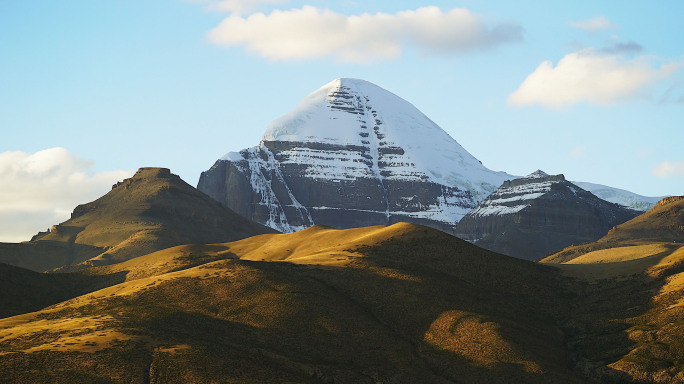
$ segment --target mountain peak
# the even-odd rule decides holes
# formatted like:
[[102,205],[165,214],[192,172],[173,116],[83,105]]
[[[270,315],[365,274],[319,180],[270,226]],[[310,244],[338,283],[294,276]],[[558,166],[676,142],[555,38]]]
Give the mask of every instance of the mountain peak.
[[556,183],[565,181],[565,178],[563,174],[554,175],[550,175],[540,170],[538,170],[533,173],[524,177],[519,178],[511,180],[507,180],[502,184],[502,188],[511,188],[528,185],[539,184],[543,184],[546,186],[543,188],[548,188],[552,183]]
[[472,241],[477,245],[493,251],[532,260],[572,244],[596,240],[614,226],[622,223],[634,217],[637,213],[601,199],[566,180],[562,174],[549,175],[539,170],[525,177],[504,182],[502,186],[491,194],[459,222],[457,229],[458,236]]
[[[266,130],[258,146],[226,155],[201,176],[198,188],[224,204],[259,222],[286,232],[297,230],[315,224],[325,224],[340,228],[391,223],[401,221],[424,223],[447,230],[512,175],[490,170],[468,152],[446,132],[406,100],[376,85],[361,79],[338,78],[309,94],[290,112],[272,122]],[[255,194],[241,200],[234,191],[243,191],[249,189]]]
[[352,145],[362,145],[365,137],[359,135],[358,128],[362,125],[368,129],[378,120],[400,113],[419,116],[418,120],[429,120],[428,126],[436,126],[411,104],[392,93],[374,84],[364,80],[349,78],[338,78],[321,87],[308,95],[289,113],[277,119],[270,124],[263,136],[263,141],[318,142],[333,144]]
[[373,83],[362,79],[354,78],[347,78],[341,77],[343,78],[336,78],[327,85],[340,86],[366,86],[379,87]]
[[[272,122],[262,137],[262,146],[274,142],[297,143],[315,143],[319,145],[352,147],[360,149],[376,159],[386,153],[386,158],[392,157],[391,161],[386,161],[386,166],[398,174],[410,173],[419,178],[427,178],[442,184],[470,190],[477,200],[481,200],[500,184],[508,175],[487,169],[446,132],[406,100],[368,81],[350,78],[337,78],[307,96],[290,112]],[[235,161],[238,157],[234,154],[227,154],[224,159]],[[482,180],[474,185],[463,180]]]
[[534,172],[524,177],[525,179],[542,178],[547,177],[550,175],[545,172],[539,169]]
[[[43,271],[61,267],[71,268],[78,264],[82,266],[114,263],[172,246],[189,243],[216,243],[239,239],[258,234],[275,232],[270,229],[245,219],[189,185],[167,168],[141,167],[132,177],[115,184],[110,192],[91,202],[75,207],[69,220],[52,227],[50,231],[37,234],[30,243],[52,248],[40,252],[31,260],[26,260],[33,270]],[[0,263],[11,255],[0,255]]]
[[168,168],[154,167],[141,167],[133,176],[133,178],[169,178],[174,176]]
[[[129,186],[135,183],[136,185],[143,181],[143,184],[149,184],[149,182],[157,180],[160,181],[164,180],[163,183],[173,182],[186,184],[178,175],[171,173],[170,169],[159,167],[140,167],[132,177],[118,182],[112,186],[112,190],[113,190],[122,185]],[[157,185],[157,189],[161,188]]]

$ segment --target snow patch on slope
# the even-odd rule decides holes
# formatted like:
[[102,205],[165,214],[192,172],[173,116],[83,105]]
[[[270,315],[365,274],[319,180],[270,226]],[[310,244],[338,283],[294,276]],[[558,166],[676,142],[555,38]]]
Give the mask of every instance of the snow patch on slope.
[[[528,202],[538,198],[549,192],[552,184],[559,182],[557,181],[544,181],[542,182],[535,182],[509,187],[502,187],[498,189],[482,202],[471,213],[473,216],[480,217],[495,215],[500,215],[516,213],[531,205]],[[534,178],[526,177],[522,179],[532,179]]]
[[602,199],[632,209],[640,211],[646,211],[652,207],[665,196],[657,197],[651,197],[639,195],[635,193],[620,189],[603,185],[585,182],[571,182],[583,189],[592,193]]
[[[238,171],[245,175],[249,175],[249,178],[252,190],[262,197],[258,204],[267,208],[269,216],[264,225],[285,233],[298,231],[306,228],[306,226],[289,224],[287,217],[283,209],[284,205],[278,198],[272,187],[272,179],[267,179],[264,173],[271,175],[279,179],[285,187],[291,202],[289,206],[294,207],[299,213],[300,217],[304,222],[304,215],[309,223],[314,223],[306,207],[300,204],[285,183],[272,153],[266,148],[262,146],[247,149],[239,153],[232,152],[225,155],[223,159],[232,161]],[[265,153],[267,158],[265,159],[259,155]]]

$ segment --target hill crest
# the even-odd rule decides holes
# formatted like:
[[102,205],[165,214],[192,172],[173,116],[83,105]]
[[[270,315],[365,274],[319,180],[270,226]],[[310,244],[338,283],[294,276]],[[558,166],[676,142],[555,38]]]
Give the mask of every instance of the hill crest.
[[[83,262],[83,266],[115,263],[173,246],[188,243],[207,243],[222,242],[275,231],[243,218],[186,183],[167,168],[149,168],[140,168],[132,177],[112,185],[112,190],[94,201],[76,206],[69,220],[53,226],[49,232],[38,233],[30,242],[4,247],[0,261],[40,271],[63,267],[71,268]],[[51,251],[17,257],[12,254],[31,248],[32,244],[40,244]]]

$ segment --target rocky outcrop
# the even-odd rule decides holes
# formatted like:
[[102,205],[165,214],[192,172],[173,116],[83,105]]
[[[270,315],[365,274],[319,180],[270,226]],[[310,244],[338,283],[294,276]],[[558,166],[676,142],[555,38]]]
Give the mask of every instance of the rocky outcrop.
[[426,225],[452,233],[456,223],[510,175],[487,169],[446,133],[408,102],[368,82],[352,79],[337,79],[308,96],[290,113],[270,124],[259,146],[228,154],[201,175],[197,188],[247,218],[285,232],[295,231],[317,224],[340,228],[387,224],[403,221]]
[[611,228],[635,217],[640,213],[603,200],[567,181],[563,175],[550,176],[540,170],[526,177],[506,182],[460,221],[456,229],[456,235],[484,248],[516,257],[531,260],[536,260],[552,252],[570,245],[596,240],[607,233]]

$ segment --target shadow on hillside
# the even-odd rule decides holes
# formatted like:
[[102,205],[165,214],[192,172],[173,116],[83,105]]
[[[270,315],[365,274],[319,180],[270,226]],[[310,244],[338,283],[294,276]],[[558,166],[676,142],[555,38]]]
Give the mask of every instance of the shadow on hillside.
[[3,318],[39,310],[54,304],[88,293],[123,282],[125,278],[125,273],[120,273],[104,276],[89,276],[70,274],[51,274],[39,273],[7,265],[0,264],[0,317]]
[[[647,312],[653,292],[662,286],[662,279],[597,282],[592,285],[568,279],[553,268],[484,251],[450,236],[434,233],[423,236],[396,238],[382,244],[355,250],[364,255],[345,268],[236,260],[224,260],[193,270],[193,274],[160,282],[129,296],[111,296],[59,316],[108,314],[117,319],[117,329],[138,338],[92,354],[74,354],[73,362],[65,361],[64,354],[52,352],[69,378],[88,374],[89,367],[98,366],[99,378],[109,378],[113,381],[174,382],[364,382],[411,383],[418,382],[515,383],[583,383],[592,380],[609,383],[631,383],[629,375],[606,367],[634,347],[625,331],[630,325],[624,320]],[[55,367],[41,357],[15,354],[1,362],[0,371],[21,364],[22,360],[43,361],[34,367]],[[129,363],[131,372],[121,373]]]
[[102,248],[86,245],[56,241],[40,240],[42,241],[18,243],[0,243],[0,263],[3,263],[39,272],[49,271],[60,267],[82,261],[100,254],[103,250]]
[[[242,355],[258,355],[272,374],[296,374],[299,380],[315,379],[344,382],[386,381],[391,382],[502,382],[578,383],[584,381],[571,371],[572,359],[565,349],[565,337],[556,323],[570,314],[561,302],[574,298],[562,288],[568,281],[550,268],[486,252],[453,238],[439,235],[437,239],[396,241],[360,250],[366,257],[347,268],[227,260],[216,266],[232,271],[227,275],[213,275],[210,268],[204,278],[183,278],[148,290],[133,299],[113,303],[111,311],[124,308],[127,315],[123,325],[132,332],[155,340],[155,358],[178,362],[178,356],[163,351],[174,345],[187,344],[191,348],[178,354],[197,353],[211,365],[225,364],[221,347]],[[456,332],[450,324],[435,338],[429,335],[439,318],[450,312],[464,313],[476,320],[470,323],[476,327]],[[464,345],[455,348],[448,346],[451,339]],[[177,368],[157,366],[158,372]]]
[[[651,351],[638,359],[633,354],[637,348],[644,348],[644,340],[636,341],[630,338],[629,333],[640,327],[651,330],[659,336],[645,343],[661,344],[660,337],[669,346],[674,341],[662,327],[675,319],[662,321],[660,312],[666,312],[667,305],[655,302],[654,298],[667,282],[668,277],[684,272],[684,262],[655,270],[651,277],[644,273],[625,277],[590,280],[574,279],[570,287],[578,294],[569,318],[560,324],[567,336],[568,349],[575,355],[576,370],[593,379],[608,383],[634,383],[651,382],[658,373],[658,367],[672,367],[675,361],[681,358],[676,346],[668,352],[676,354],[666,358],[666,353]],[[637,365],[629,373],[615,369],[608,366],[626,358]],[[671,250],[651,257],[660,260],[673,252]],[[652,266],[658,262],[649,262]],[[632,263],[637,263],[642,260],[636,260]]]

